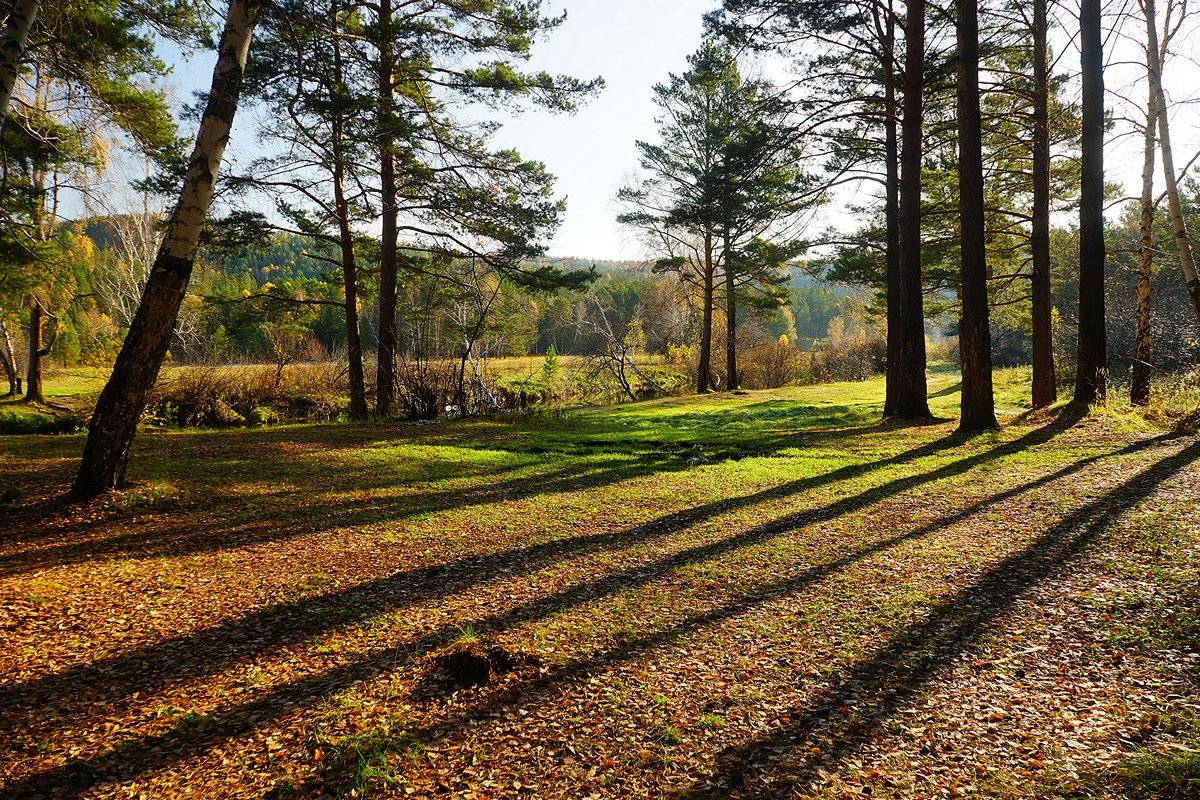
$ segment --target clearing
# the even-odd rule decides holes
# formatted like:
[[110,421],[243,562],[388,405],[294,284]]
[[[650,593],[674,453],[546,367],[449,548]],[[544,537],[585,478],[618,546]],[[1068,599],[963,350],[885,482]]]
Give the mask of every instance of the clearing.
[[[1113,413],[1019,413],[1025,373],[1001,373],[1002,431],[960,438],[951,420],[910,427],[877,424],[882,381],[676,399],[560,414],[433,424],[313,425],[250,430],[146,433],[136,442],[130,491],[82,507],[59,501],[83,443],[80,435],[0,438],[0,523],[0,795],[7,797],[433,797],[491,798],[1200,797],[1200,710],[1197,699],[1200,440]],[[952,417],[959,398],[952,374],[933,376],[935,414]]]

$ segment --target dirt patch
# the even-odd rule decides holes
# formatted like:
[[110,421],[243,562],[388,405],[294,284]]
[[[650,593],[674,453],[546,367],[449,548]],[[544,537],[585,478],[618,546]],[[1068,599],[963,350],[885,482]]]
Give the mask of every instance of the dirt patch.
[[463,689],[486,685],[506,675],[528,668],[536,668],[542,662],[536,656],[526,653],[510,651],[502,647],[477,642],[458,646],[431,656],[421,686],[426,694],[446,694]]

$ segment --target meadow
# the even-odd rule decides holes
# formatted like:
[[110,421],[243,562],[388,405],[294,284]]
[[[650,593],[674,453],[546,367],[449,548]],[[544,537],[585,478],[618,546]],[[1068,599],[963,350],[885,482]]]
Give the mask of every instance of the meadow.
[[998,432],[957,435],[958,376],[942,367],[930,375],[934,421],[919,425],[880,424],[882,380],[659,400],[625,405],[429,423],[326,424],[145,432],[135,443],[128,490],[80,506],[62,499],[83,444],[81,435],[0,436],[0,797],[190,797],[733,798],[958,797],[1015,798],[1189,798],[1200,785],[1200,707],[1197,702],[1200,441],[1188,426],[1113,409],[1027,411],[1028,371],[997,373]]

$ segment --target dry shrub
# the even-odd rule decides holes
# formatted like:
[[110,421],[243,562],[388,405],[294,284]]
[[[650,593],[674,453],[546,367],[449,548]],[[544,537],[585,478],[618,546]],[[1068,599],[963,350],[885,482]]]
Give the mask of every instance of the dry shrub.
[[225,427],[262,424],[281,421],[326,421],[339,417],[345,409],[346,383],[343,369],[334,363],[295,364],[281,371],[274,367],[201,365],[176,370],[155,387],[145,415],[148,420],[159,424],[192,427]]
[[945,362],[959,364],[959,336],[950,336],[935,342],[927,342],[927,362]]
[[273,405],[280,408],[290,418],[325,421],[336,419],[345,411],[349,389],[347,371],[340,364],[324,361],[308,364],[294,365],[284,370],[283,377]]
[[446,408],[457,394],[458,380],[458,366],[452,361],[417,360],[398,363],[396,373],[396,403],[403,416],[411,420],[431,420],[437,418]]
[[743,388],[752,389],[770,389],[783,387],[811,379],[811,361],[805,354],[799,351],[784,338],[774,339],[764,336],[757,339],[743,349],[739,348],[739,371]]
[[886,366],[887,346],[885,337],[878,334],[865,334],[861,336],[830,343],[813,353],[813,373],[818,381],[861,381],[884,372]]

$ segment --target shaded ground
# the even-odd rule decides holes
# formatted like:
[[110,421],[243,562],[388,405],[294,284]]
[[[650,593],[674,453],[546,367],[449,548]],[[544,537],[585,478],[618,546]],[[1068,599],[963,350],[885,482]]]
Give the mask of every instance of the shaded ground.
[[[310,426],[227,433],[193,432],[142,436],[135,451],[134,490],[82,508],[57,501],[82,443],[78,437],[0,439],[0,473],[24,494],[0,519],[0,796],[9,797],[746,797],[1194,797],[1197,697],[1200,442],[1193,436],[1147,430],[1115,417],[1054,413],[1012,419],[1001,432],[964,440],[948,422],[907,428],[877,425],[878,382],[654,403],[561,416],[439,425]],[[935,408],[948,415],[958,399],[949,375],[934,380]],[[1015,408],[1023,387],[1009,374],[1001,401]]]

